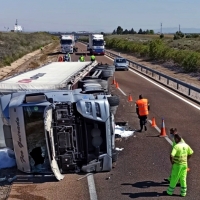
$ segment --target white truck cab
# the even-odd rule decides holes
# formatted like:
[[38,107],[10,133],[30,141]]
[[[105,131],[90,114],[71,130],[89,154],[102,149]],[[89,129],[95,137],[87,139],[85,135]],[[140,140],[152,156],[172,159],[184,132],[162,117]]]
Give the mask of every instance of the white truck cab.
[[75,44],[75,40],[74,35],[62,35],[60,36],[61,52],[66,54],[67,53],[71,53],[71,55],[74,51]]
[[90,51],[90,54],[99,55],[104,55],[105,53],[105,45],[104,36],[101,34],[90,34],[89,37],[89,42],[87,46],[87,51]]

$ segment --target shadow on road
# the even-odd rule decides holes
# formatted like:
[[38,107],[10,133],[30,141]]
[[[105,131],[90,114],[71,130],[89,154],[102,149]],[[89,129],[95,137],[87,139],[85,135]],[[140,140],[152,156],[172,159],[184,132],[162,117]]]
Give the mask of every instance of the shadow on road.
[[159,182],[149,181],[144,181],[142,182],[137,182],[132,184],[130,183],[124,183],[120,185],[131,185],[132,187],[143,188],[155,187],[162,186],[167,186],[170,184],[166,182],[157,183]]
[[[165,197],[167,196],[162,193],[152,192],[141,192],[139,193],[122,193],[122,195],[126,195],[130,197],[130,198],[134,198],[147,197]],[[179,195],[173,195],[172,197],[179,197]],[[169,197],[171,198],[171,196]]]

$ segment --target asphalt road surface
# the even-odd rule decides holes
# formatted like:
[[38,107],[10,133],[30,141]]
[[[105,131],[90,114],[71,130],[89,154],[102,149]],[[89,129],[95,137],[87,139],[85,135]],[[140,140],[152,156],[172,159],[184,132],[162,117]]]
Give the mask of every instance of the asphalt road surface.
[[[96,190],[97,200],[125,200],[137,198],[140,199],[161,199],[165,200],[170,199],[181,199],[180,195],[180,187],[177,187],[172,197],[164,196],[161,193],[166,190],[168,186],[163,180],[169,176],[171,166],[169,158],[171,150],[171,144],[164,138],[157,137],[160,133],[148,123],[147,132],[136,133],[131,137],[117,142],[116,146],[125,149],[119,153],[118,161],[115,163],[111,172],[94,174],[94,179]],[[130,70],[128,71],[119,71],[115,72],[115,76],[116,80],[119,84],[120,90],[111,85],[111,92],[120,96],[120,104],[116,116],[116,121],[127,121],[132,128],[139,129],[139,121],[135,112],[135,107],[134,103],[140,94],[149,99],[151,105],[149,119],[155,117],[157,126],[161,129],[161,120],[164,118],[167,134],[171,127],[176,127],[181,135],[194,151],[194,154],[189,163],[190,170],[188,174],[188,191],[185,199],[194,200],[200,199],[199,195],[200,179],[199,167],[200,165],[200,150],[199,146],[200,142],[199,131],[199,127],[200,111],[172,94],[157,86]],[[90,198],[88,187],[87,177],[77,181],[77,179],[85,175],[67,174],[63,180],[58,182],[53,178],[33,178],[26,180],[16,181],[13,185],[9,199],[27,199],[50,200],[55,199],[84,200],[89,200]],[[114,62],[106,56],[96,56],[98,62],[111,64]],[[86,45],[78,44],[79,51],[86,51]],[[80,55],[72,55],[72,61],[77,61]],[[128,102],[128,95],[132,94],[133,102]],[[91,59],[88,55],[86,61]]]

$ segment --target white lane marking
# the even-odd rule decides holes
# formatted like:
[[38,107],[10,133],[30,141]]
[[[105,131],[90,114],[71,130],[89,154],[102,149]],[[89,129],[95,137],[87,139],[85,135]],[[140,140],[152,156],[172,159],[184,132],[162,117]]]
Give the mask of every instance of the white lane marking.
[[126,96],[127,96],[121,88],[118,88],[123,95]]
[[87,176],[88,185],[90,197],[90,200],[97,200],[97,195],[95,186],[93,174],[91,174]]
[[[169,143],[170,144],[172,145],[173,143],[169,138],[167,135],[166,137],[164,137]],[[154,128],[160,133],[161,132],[160,127],[159,129],[156,125]],[[151,125],[152,123],[152,121],[150,120],[148,120]]]
[[115,60],[106,55],[104,55],[104,56],[113,61]]
[[[159,87],[167,92],[183,101],[188,104],[199,110],[200,110],[200,107],[194,104],[178,95],[162,86],[157,83],[156,83],[143,75],[129,68],[129,72],[130,71],[140,76],[150,82]],[[114,60],[113,59],[107,56],[104,56],[110,59],[110,60]]]

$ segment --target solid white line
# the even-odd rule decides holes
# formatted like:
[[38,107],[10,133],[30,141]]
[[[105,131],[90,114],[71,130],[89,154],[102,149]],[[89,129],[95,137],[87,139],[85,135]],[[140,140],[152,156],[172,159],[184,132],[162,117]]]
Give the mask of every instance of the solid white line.
[[90,200],[97,200],[97,195],[95,186],[93,174],[91,174],[87,176],[88,185],[90,197]]
[[[167,135],[166,137],[164,137],[172,146],[173,143],[169,138]],[[153,127],[160,133],[161,131],[157,126]],[[152,123],[152,121],[150,120],[148,120],[151,125]]]

